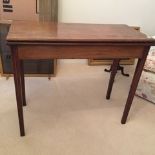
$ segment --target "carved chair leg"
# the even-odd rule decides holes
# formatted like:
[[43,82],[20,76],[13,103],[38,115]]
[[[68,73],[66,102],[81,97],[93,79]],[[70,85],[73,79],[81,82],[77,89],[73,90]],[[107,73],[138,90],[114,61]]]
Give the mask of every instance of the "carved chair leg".
[[[124,67],[119,65],[118,64],[117,70],[120,70],[122,75],[125,76],[129,77],[129,74],[126,74],[124,71]],[[103,71],[107,72],[111,72],[112,70],[113,63],[110,68],[111,69],[106,69]]]

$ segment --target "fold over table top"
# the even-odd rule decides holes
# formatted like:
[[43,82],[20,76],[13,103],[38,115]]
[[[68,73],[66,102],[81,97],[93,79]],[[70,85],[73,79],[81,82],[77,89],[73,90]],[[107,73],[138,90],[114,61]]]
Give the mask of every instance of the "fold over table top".
[[148,43],[152,45],[155,45],[155,39],[149,38],[144,34],[133,29],[133,28],[126,25],[118,24],[91,24],[69,23],[58,23],[48,22],[26,21],[13,21],[10,28],[7,38],[8,43],[9,42],[127,42]]

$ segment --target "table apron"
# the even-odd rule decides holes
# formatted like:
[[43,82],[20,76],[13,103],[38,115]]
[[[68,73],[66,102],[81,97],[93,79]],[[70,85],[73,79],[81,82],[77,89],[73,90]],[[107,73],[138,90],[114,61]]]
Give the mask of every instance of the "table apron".
[[83,46],[77,45],[68,46],[64,45],[56,46],[46,45],[19,45],[17,46],[18,50],[18,53],[19,59],[47,59],[51,58],[60,59],[76,59],[99,58],[142,58],[143,53],[144,49],[144,46],[135,45],[133,46],[129,45],[119,46],[116,45],[112,46],[108,45],[110,46],[100,45],[98,46],[82,45]]

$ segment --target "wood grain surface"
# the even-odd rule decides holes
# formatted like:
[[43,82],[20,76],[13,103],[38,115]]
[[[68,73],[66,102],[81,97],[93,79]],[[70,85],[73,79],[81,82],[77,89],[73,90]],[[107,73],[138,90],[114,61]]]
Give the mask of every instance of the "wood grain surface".
[[60,23],[48,22],[26,21],[13,21],[7,39],[9,42],[12,41],[42,41],[63,42],[67,41],[72,42],[81,42],[79,41],[86,42],[144,42],[155,43],[155,40],[149,38],[144,34],[135,30],[132,28],[126,25],[114,24],[90,24]]
[[[96,58],[100,59],[105,58],[114,58],[116,63],[114,65],[108,88],[107,98],[109,100],[112,89],[113,83],[115,76],[116,72],[116,68],[118,64],[120,58],[139,58],[138,62],[132,82],[128,96],[124,112],[122,118],[121,123],[125,125],[127,118],[128,114],[131,107],[132,103],[139,80],[149,51],[151,45],[155,45],[155,40],[147,37],[145,34],[141,33],[126,25],[92,24],[69,24],[61,23],[41,22],[19,21],[14,21],[9,32],[7,39],[10,45],[12,53],[14,70],[14,76],[18,113],[20,129],[20,135],[24,137],[25,133],[23,115],[23,109],[22,109],[24,98],[23,98],[25,91],[23,91],[24,87],[24,77],[23,73],[20,68],[22,67],[20,62],[24,59],[33,59],[68,58]],[[20,81],[22,77],[23,82]]]

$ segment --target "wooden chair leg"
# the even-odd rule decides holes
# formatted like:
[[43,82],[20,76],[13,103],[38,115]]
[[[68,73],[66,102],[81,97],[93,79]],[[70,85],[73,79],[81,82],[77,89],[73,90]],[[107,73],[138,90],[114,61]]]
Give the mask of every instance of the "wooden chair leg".
[[25,85],[24,72],[23,60],[20,60],[20,78],[21,86],[22,100],[23,106],[26,106],[26,102],[25,91]]
[[146,48],[145,49],[143,53],[143,57],[142,58],[138,60],[137,66],[135,70],[134,76],[132,82],[129,93],[125,107],[121,122],[123,124],[125,124],[130,110],[133,100],[138,84],[142,73],[143,69],[147,56],[148,53],[150,48],[148,47]]
[[19,124],[20,130],[20,134],[21,136],[25,136],[24,122],[23,115],[23,107],[22,103],[23,105],[22,98],[21,84],[20,79],[20,61],[18,57],[18,52],[16,47],[12,47],[12,58],[13,62],[14,74],[15,90],[16,94],[17,106],[18,114]]
[[117,73],[117,69],[120,61],[120,59],[114,59],[113,62],[111,70],[111,73],[109,83],[107,92],[106,97],[106,99],[110,99],[111,94],[114,81],[116,73]]
[[[125,76],[129,77],[129,74],[126,74],[124,71],[124,67],[122,66],[120,66],[120,63],[117,68],[117,70],[120,70],[122,75]],[[111,72],[112,70],[113,63],[110,67],[110,69],[106,69],[103,71],[107,72]]]

